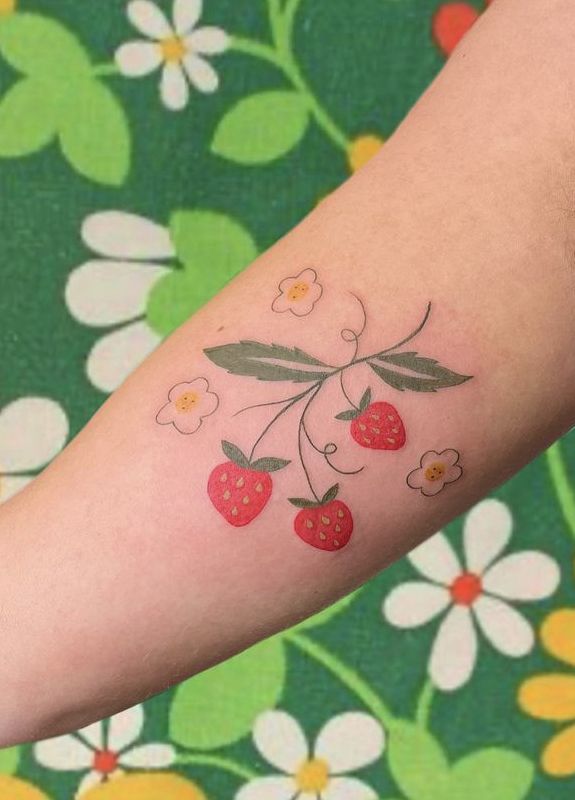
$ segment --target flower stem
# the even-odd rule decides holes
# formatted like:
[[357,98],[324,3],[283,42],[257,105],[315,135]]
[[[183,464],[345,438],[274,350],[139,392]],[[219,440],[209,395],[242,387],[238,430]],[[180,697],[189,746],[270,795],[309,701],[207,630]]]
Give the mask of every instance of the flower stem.
[[546,457],[551,479],[566,523],[573,538],[575,539],[575,494],[571,485],[566,466],[561,450],[561,444],[558,440],[546,450]]
[[183,765],[193,765],[211,767],[224,771],[244,780],[250,780],[257,777],[257,773],[245,766],[236,762],[231,759],[220,756],[210,754],[182,752],[178,754],[177,763]]
[[429,678],[424,684],[417,701],[415,716],[417,724],[424,729],[428,728],[432,705],[435,693],[435,689]]
[[94,65],[92,69],[92,75],[96,77],[105,77],[119,74],[119,70],[115,62],[110,62]]
[[371,686],[366,682],[364,678],[343,662],[336,656],[321,645],[304,635],[293,631],[289,631],[284,634],[284,638],[312,659],[321,665],[339,679],[341,683],[357,697],[382,724],[388,731],[394,727],[395,717]]

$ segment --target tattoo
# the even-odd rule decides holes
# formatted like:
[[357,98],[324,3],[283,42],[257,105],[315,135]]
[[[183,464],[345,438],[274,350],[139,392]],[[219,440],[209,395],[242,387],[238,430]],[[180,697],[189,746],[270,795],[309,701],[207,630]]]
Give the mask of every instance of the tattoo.
[[168,402],[161,408],[156,417],[157,423],[163,425],[172,425],[182,434],[191,434],[196,432],[200,427],[204,418],[214,414],[219,404],[219,399],[216,393],[209,390],[209,383],[206,378],[200,377],[188,382],[177,383],[168,393]]
[[306,316],[311,313],[315,304],[322,296],[323,288],[317,281],[317,274],[314,269],[307,268],[295,276],[287,277],[281,281],[278,287],[279,292],[272,304],[272,310],[277,313],[284,313],[288,311],[297,316]]
[[447,485],[459,480],[463,471],[459,463],[460,455],[458,451],[453,449],[446,449],[439,453],[433,450],[427,451],[421,458],[419,467],[410,472],[406,479],[407,485],[411,488],[420,490],[424,496],[433,496],[439,493]]

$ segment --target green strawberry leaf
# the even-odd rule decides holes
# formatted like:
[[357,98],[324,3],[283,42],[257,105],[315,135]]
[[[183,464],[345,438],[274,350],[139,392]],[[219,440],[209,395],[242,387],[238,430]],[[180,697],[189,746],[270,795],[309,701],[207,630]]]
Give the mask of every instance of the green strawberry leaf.
[[[274,344],[268,345],[253,341],[242,341],[238,343],[219,346],[203,350],[205,355],[216,365],[227,370],[231,374],[254,377],[263,381],[315,382],[323,380],[334,371],[322,362],[297,348],[289,348]],[[314,370],[303,370],[298,367],[302,364],[319,368]]]
[[328,489],[323,496],[321,500],[321,505],[327,504],[336,498],[339,491],[339,484],[335,484]]
[[77,38],[60,23],[51,18],[32,13],[16,13],[0,19],[0,55],[14,68],[22,73],[42,79],[54,78],[64,82],[90,75],[91,63],[86,50]]
[[[459,385],[469,380],[471,376],[463,376],[441,366],[436,360],[423,357],[413,352],[375,356],[377,363],[372,360],[368,361],[369,366],[387,384],[400,391],[435,392],[440,389]],[[383,363],[404,371],[399,371],[382,366]]]
[[247,469],[251,468],[249,460],[241,450],[239,447],[228,441],[222,440],[221,445],[222,445],[222,449],[227,458],[242,468]]
[[0,750],[0,774],[7,775],[15,775],[20,765],[21,753],[21,747],[17,746],[5,748]]
[[284,155],[296,146],[304,136],[310,120],[310,114],[306,100],[300,93],[289,90],[274,90],[261,92],[240,100],[223,118],[217,128],[211,147],[213,153],[240,164],[251,165],[268,163]]
[[248,734],[259,714],[277,705],[284,687],[286,669],[284,645],[280,637],[273,637],[207,671],[193,677],[177,688],[169,711],[169,728],[170,738],[179,745],[199,751],[207,751],[233,744]]
[[397,785],[408,800],[440,800],[442,789],[448,779],[449,767],[446,756],[440,744],[431,734],[412,722],[401,720],[395,724],[390,732],[388,751],[389,768]]
[[292,462],[288,460],[271,457],[263,457],[251,463],[250,469],[261,472],[274,472],[282,469]]
[[372,394],[369,386],[365,391],[360,401],[359,408],[363,412],[369,405],[371,401]]
[[39,150],[55,138],[57,124],[53,88],[49,83],[29,78],[25,78],[16,82],[7,92],[0,101],[0,157],[9,158],[24,156]]
[[501,748],[487,748],[467,755],[456,763],[451,770],[447,793],[441,796],[441,800],[477,800],[523,800],[529,793],[534,779],[535,769],[531,761],[517,752]]
[[59,121],[58,126],[62,152],[73,168],[82,175],[95,182],[117,186],[123,183],[129,170],[131,155],[131,137],[125,112],[113,93],[99,81],[90,79],[76,81],[65,87],[58,114]]
[[288,502],[289,502],[296,507],[301,508],[309,508],[316,507],[320,504],[317,501],[304,498],[288,498]]
[[355,409],[350,409],[340,413],[335,416],[335,419],[346,421],[352,420],[358,417],[360,413]]

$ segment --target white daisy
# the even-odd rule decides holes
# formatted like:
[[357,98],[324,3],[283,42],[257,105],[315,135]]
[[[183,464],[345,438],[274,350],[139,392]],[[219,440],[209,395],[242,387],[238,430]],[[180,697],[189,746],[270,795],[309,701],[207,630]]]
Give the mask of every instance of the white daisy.
[[244,785],[236,795],[236,800],[315,800],[374,800],[377,796],[371,787],[356,778],[344,774],[364,767],[381,758],[385,742],[385,734],[380,724],[368,714],[357,712],[342,713],[330,719],[320,732],[313,748],[309,747],[305,734],[297,721],[285,711],[267,711],[256,720],[253,733],[255,745],[264,758],[282,774],[256,778]]
[[169,267],[154,262],[173,258],[175,253],[168,229],[143,217],[119,211],[105,211],[92,214],[86,218],[82,230],[82,237],[86,245],[100,257],[82,264],[71,273],[66,289],[66,301],[71,314],[82,323],[95,327],[114,327],[114,331],[97,341],[88,357],[87,372],[93,385],[105,392],[114,391],[123,381],[155,348],[161,341],[160,336],[151,329],[145,317],[149,294],[156,283],[171,271]]
[[478,648],[477,627],[481,630],[492,646],[504,655],[517,658],[526,655],[534,646],[534,633],[528,621],[506,601],[534,601],[546,598],[554,592],[560,580],[559,568],[554,560],[542,552],[526,550],[499,557],[509,541],[512,533],[512,516],[506,504],[494,499],[488,499],[475,506],[466,517],[463,536],[465,567],[461,563],[445,535],[440,532],[410,553],[408,557],[414,567],[427,580],[407,582],[393,589],[384,602],[383,614],[390,623],[400,628],[413,628],[424,624],[446,611],[432,649],[428,668],[433,684],[445,691],[456,690],[470,679],[476,663]]
[[196,28],[202,12],[202,0],[174,0],[171,23],[162,12],[151,0],[132,0],[127,7],[129,19],[136,29],[147,38],[123,44],[116,52],[116,63],[123,74],[130,77],[140,77],[162,68],[160,91],[162,100],[167,107],[173,110],[179,110],[185,107],[189,98],[189,82],[201,92],[210,93],[218,89],[219,81],[217,73],[205,57],[221,53],[229,46],[229,37],[221,28],[210,26]]
[[134,742],[141,736],[144,720],[143,706],[137,705],[111,717],[108,721],[107,732],[103,721],[89,725],[73,734],[68,734],[45,740],[34,745],[34,756],[41,765],[51,770],[85,772],[76,793],[77,797],[96,785],[123,774],[124,768],[140,770],[159,769],[167,767],[174,763],[176,755],[174,748],[169,744],[153,743],[133,746]]
[[24,397],[9,403],[0,412],[0,502],[5,501],[19,491],[32,480],[36,473],[53,459],[65,445],[69,433],[67,417],[60,405],[53,400],[37,397]]

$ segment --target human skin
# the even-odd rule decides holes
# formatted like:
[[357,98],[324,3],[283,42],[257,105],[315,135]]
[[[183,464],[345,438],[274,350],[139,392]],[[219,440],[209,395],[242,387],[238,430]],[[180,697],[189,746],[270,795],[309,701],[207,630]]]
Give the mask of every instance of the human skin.
[[[575,423],[575,362],[570,356],[574,334],[573,215],[573,42],[575,15],[570,0],[497,0],[451,57],[447,66],[375,159],[329,198],[165,342],[104,406],[58,459],[29,487],[0,510],[0,600],[3,655],[0,661],[0,745],[47,737],[107,716],[210,666],[313,613],[360,585],[505,480]],[[296,395],[306,384],[262,381],[229,373],[212,362],[203,350],[244,340],[298,347],[330,365],[345,365],[353,356],[353,343],[342,340],[341,329],[360,330],[362,311],[352,293],[362,300],[368,316],[359,356],[385,350],[415,329],[431,301],[430,319],[416,339],[401,349],[431,357],[469,380],[433,393],[398,390],[386,384],[365,364],[346,371],[345,388],[356,404],[368,385],[375,400],[394,404],[407,430],[406,444],[396,451],[361,448],[349,435],[349,424],[333,417],[350,406],[331,377],[309,410],[309,428],[320,442],[336,441],[340,447],[333,460],[344,469],[366,467],[357,475],[332,477],[321,455],[308,451],[313,478],[322,490],[339,480],[340,498],[354,514],[353,538],[336,553],[311,547],[294,534],[295,509],[287,498],[311,496],[298,460],[297,433],[302,406],[291,408],[258,446],[258,454],[292,461],[272,475],[273,493],[266,507],[248,526],[232,526],[214,509],[207,492],[208,475],[224,460],[220,441],[230,440],[248,452],[275,410],[263,407],[234,416],[241,408]],[[155,422],[172,386],[204,376],[220,404],[195,433],[187,435]],[[433,497],[405,483],[427,450],[457,449],[464,474]],[[312,267],[324,292],[307,316],[271,310],[279,282]]]

